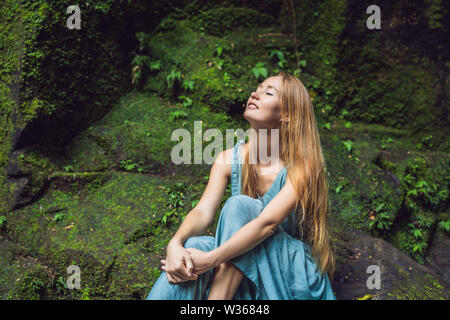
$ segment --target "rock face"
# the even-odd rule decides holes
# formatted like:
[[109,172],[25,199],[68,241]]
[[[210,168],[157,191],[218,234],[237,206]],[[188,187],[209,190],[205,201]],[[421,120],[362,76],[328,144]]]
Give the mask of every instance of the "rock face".
[[[162,218],[167,210],[167,198],[176,197],[178,191],[185,193],[189,180],[193,189],[203,190],[204,182],[194,183],[191,177],[177,177],[178,185],[163,177],[152,177],[141,174],[121,172],[75,173],[55,172],[50,177],[48,190],[39,200],[24,207],[12,211],[1,228],[0,253],[1,298],[40,299],[143,299],[160,273],[159,261],[165,254],[165,246],[180,222],[180,216],[170,214],[167,224],[162,224]],[[370,235],[338,219],[332,222],[332,242],[335,249],[337,265],[333,286],[337,299],[356,299],[364,297],[374,299],[449,299],[449,286],[446,280],[448,259],[438,259],[439,255],[446,254],[446,242],[437,241],[431,250],[430,258],[434,264],[430,267],[419,264],[386,241]],[[68,290],[64,285],[67,275],[66,270],[69,265],[78,265],[82,271],[82,290]],[[373,275],[370,266],[380,267],[380,289],[368,288],[367,281]],[[186,192],[187,199],[198,198],[199,194]]]
[[446,282],[450,284],[450,239],[443,231],[439,231],[435,233],[435,234],[429,254],[427,261],[431,268],[441,275]]
[[[338,260],[337,268],[333,285],[338,299],[355,299],[370,295],[375,299],[448,299],[450,291],[448,282],[431,268],[427,267],[416,262],[383,239],[375,238],[364,232],[347,226],[342,229],[339,238],[337,250]],[[368,278],[375,274],[369,266],[377,266],[380,271],[380,287],[369,289],[367,283],[375,283]]]
[[[160,273],[159,260],[164,256],[167,243],[181,222],[182,217],[202,195],[206,181],[203,177],[209,173],[209,169],[196,171],[179,168],[176,176],[150,174],[145,166],[143,172],[139,172],[143,155],[133,153],[138,140],[150,151],[171,149],[165,143],[156,148],[142,136],[142,127],[152,137],[152,141],[164,141],[164,136],[185,121],[192,123],[197,115],[167,123],[164,130],[166,104],[150,95],[130,94],[101,121],[78,136],[68,147],[66,158],[52,161],[38,152],[27,151],[12,168],[19,172],[26,172],[35,183],[37,192],[30,188],[17,191],[18,206],[6,215],[1,227],[0,256],[1,298],[41,299],[143,299]],[[332,227],[332,242],[335,248],[337,265],[333,286],[338,299],[356,299],[364,297],[375,299],[448,299],[448,237],[442,232],[435,232],[429,252],[427,265],[419,264],[388,242],[367,232],[371,217],[367,210],[374,207],[375,202],[388,203],[391,222],[396,218],[402,202],[396,198],[402,196],[397,179],[392,179],[392,173],[378,169],[379,174],[370,175],[370,171],[377,169],[370,161],[379,153],[375,150],[367,152],[362,148],[370,136],[358,135],[358,128],[351,131],[335,128],[333,135],[323,133],[322,138],[326,156],[329,160],[330,196],[333,204]],[[65,286],[68,265],[79,265],[82,271],[82,286],[80,290],[68,290]],[[370,289],[367,285],[371,265],[380,268],[380,289]],[[129,169],[120,166],[117,141],[122,141],[131,159]],[[351,159],[337,136],[351,134],[355,142]],[[222,122],[213,115],[200,114],[208,125],[214,127]],[[58,170],[54,167],[68,168],[69,172]],[[126,125],[122,125],[124,119],[132,119]],[[152,127],[146,124],[153,118]],[[396,147],[402,144],[400,136]],[[94,131],[97,138],[91,138]],[[214,234],[213,228],[207,234]]]

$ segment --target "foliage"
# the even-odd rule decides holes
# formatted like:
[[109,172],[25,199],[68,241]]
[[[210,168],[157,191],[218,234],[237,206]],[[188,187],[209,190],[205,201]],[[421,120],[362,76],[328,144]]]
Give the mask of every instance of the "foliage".
[[139,167],[139,165],[138,163],[134,163],[131,159],[124,160],[122,160],[119,165],[127,171],[135,171],[135,170],[140,173],[144,170],[143,168]]
[[6,217],[4,216],[0,216],[0,228],[4,226],[6,222]]
[[267,76],[267,69],[264,67],[265,63],[263,62],[258,62],[252,69],[252,71],[256,79],[259,79],[262,75],[262,78],[266,78]]
[[448,227],[447,217],[443,212],[447,209],[448,197],[448,184],[450,180],[450,172],[448,166],[448,161],[433,167],[423,158],[416,157],[405,169],[402,175],[400,175],[405,196],[404,200],[404,204],[406,212],[396,228],[396,230],[390,240],[403,251],[411,256],[420,263],[424,263],[425,259],[431,240],[431,235],[436,225],[444,230]]
[[173,216],[178,216],[180,212],[180,208],[182,211],[184,208],[184,204],[186,189],[186,184],[179,182],[175,184],[167,186],[163,186],[162,190],[167,194],[167,199],[166,206],[170,209],[164,213],[163,218],[162,216],[161,221],[165,226],[167,223],[167,219]]
[[234,31],[238,28],[246,28],[270,25],[274,22],[274,18],[270,15],[259,12],[253,9],[242,7],[236,7],[232,5],[228,7],[216,7],[202,11],[191,19],[199,26],[199,30],[215,36],[222,36],[228,32]]
[[178,72],[174,67],[169,74],[166,77],[167,86],[169,89],[173,87],[176,80],[181,81],[181,73],[178,69]]
[[369,227],[370,229],[374,229],[376,228],[381,231],[385,231],[390,229],[393,223],[393,217],[390,211],[388,211],[382,210],[386,207],[386,203],[380,203],[376,208],[374,211],[373,215],[374,219],[369,223]]

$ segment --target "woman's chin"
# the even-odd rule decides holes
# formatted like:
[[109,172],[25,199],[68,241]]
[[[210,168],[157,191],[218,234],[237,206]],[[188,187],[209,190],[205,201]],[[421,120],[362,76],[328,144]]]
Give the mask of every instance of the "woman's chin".
[[248,121],[252,120],[256,120],[256,115],[255,117],[257,110],[258,109],[246,109],[243,114],[244,118],[248,120]]

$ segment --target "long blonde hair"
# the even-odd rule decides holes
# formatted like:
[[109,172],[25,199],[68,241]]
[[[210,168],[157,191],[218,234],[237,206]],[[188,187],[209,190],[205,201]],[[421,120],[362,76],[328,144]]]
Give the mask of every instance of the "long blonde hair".
[[[299,79],[285,72],[280,72],[281,80],[281,110],[282,114],[280,132],[280,158],[285,164],[288,176],[298,194],[298,198],[295,209],[297,216],[300,238],[308,243],[312,249],[313,256],[322,273],[326,272],[332,280],[335,267],[334,257],[329,238],[329,226],[328,215],[329,211],[328,186],[325,171],[325,163],[313,107],[308,91]],[[250,163],[249,154],[254,142],[250,138],[248,148],[245,149],[242,170],[242,192],[254,198],[256,197],[256,182],[258,177],[255,164]]]

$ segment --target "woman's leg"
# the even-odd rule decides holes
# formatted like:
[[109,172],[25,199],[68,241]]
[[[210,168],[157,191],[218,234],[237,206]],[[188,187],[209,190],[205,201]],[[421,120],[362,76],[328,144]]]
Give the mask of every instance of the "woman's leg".
[[208,300],[232,300],[243,278],[243,273],[231,263],[226,262],[217,267],[214,271],[214,275],[213,280],[208,298]]
[[[208,288],[212,280],[213,275],[212,270],[199,276],[197,280],[192,280],[175,284],[170,283],[167,278],[166,272],[163,271],[153,286],[149,294],[147,295],[146,300],[197,300],[206,299]],[[204,251],[209,251],[214,249],[214,238],[209,236],[196,236],[188,238],[184,245],[185,248],[195,248]]]
[[[215,246],[218,247],[231,237],[238,230],[247,223],[257,217],[263,208],[263,204],[260,200],[252,198],[246,195],[241,194],[229,197],[222,209],[218,224],[216,231]],[[231,261],[223,263],[214,270],[213,280],[208,298],[210,300],[221,299],[219,300],[233,299],[238,288],[244,276],[243,272],[234,265],[239,259],[239,257]],[[244,260],[240,263],[245,265]]]

